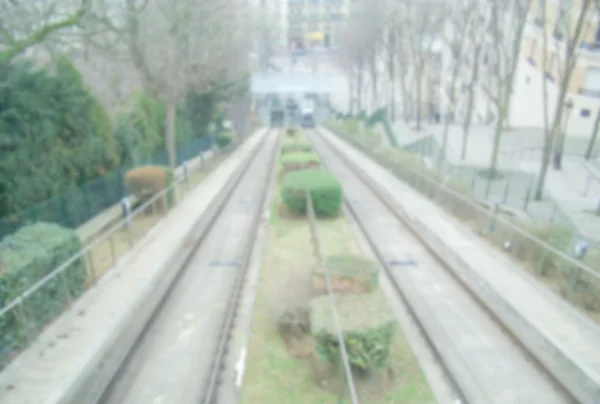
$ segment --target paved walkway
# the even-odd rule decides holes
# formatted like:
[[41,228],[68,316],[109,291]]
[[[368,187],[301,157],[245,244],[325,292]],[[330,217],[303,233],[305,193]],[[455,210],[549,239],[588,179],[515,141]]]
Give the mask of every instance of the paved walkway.
[[[493,148],[493,126],[473,126],[471,130],[465,160],[461,159],[461,152],[463,137],[461,128],[457,125],[451,125],[448,137],[447,160],[450,164],[446,171],[470,182],[476,195],[482,198],[497,199],[514,208],[521,210],[525,209],[525,198],[535,184],[541,165],[541,134],[532,129],[503,133],[498,165],[507,174],[504,179],[493,182],[489,196],[487,194],[487,182],[477,175],[477,171],[489,165]],[[594,164],[589,164],[581,157],[567,154],[563,159],[563,169],[559,171],[550,168],[546,180],[546,192],[544,201],[530,203],[527,207],[527,213],[534,220],[540,222],[561,222],[577,227],[582,236],[596,242],[600,242],[600,216],[593,214],[600,202],[600,169]],[[420,132],[415,131],[412,126],[397,121],[394,125],[399,143],[403,146],[412,145],[411,151],[428,153],[433,147],[425,142],[434,138],[438,149],[442,143],[443,125],[424,123]],[[574,139],[570,151],[581,151]]]

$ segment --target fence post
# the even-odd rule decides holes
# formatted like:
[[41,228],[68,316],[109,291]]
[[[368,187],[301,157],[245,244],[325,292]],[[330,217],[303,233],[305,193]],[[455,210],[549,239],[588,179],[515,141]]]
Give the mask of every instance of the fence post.
[[185,183],[186,191],[189,191],[190,187],[189,174],[189,169],[187,159],[185,162],[184,160],[182,164],[183,166],[184,179]]
[[512,175],[508,177],[504,191],[503,200],[503,204],[506,204],[508,198],[508,194],[509,194],[512,177]]
[[125,219],[125,222],[128,235],[130,249],[133,245],[132,231],[131,214],[131,201],[126,197],[125,197],[121,199],[121,206],[123,211],[123,215]]
[[524,202],[524,210],[525,212],[526,210],[527,212],[531,197],[531,187],[530,185],[527,189]]

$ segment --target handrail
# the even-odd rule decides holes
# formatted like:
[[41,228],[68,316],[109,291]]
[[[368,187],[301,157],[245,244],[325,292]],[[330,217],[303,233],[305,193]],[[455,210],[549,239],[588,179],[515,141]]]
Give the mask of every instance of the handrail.
[[[318,261],[318,265],[322,267],[324,271],[325,279],[327,290],[331,303],[332,315],[334,324],[336,331],[338,343],[340,347],[340,354],[350,395],[351,402],[355,404],[359,403],[354,383],[346,346],[342,331],[338,313],[335,307],[335,300],[331,283],[331,279],[330,272],[326,264],[321,247],[319,236],[316,224],[316,216],[313,201],[309,190],[306,190],[306,208],[309,221],[310,231],[314,246],[315,254]],[[340,394],[338,403],[343,403],[342,390],[340,387]],[[342,379],[339,386],[343,385]]]

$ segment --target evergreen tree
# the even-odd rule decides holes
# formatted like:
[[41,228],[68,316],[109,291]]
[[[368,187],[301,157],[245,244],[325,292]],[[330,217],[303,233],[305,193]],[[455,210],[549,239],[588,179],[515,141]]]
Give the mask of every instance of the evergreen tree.
[[12,214],[64,192],[75,186],[79,186],[117,167],[119,163],[116,144],[112,136],[109,119],[103,109],[87,90],[79,73],[66,58],[61,58],[52,69],[38,68],[25,62],[13,63],[0,63],[0,216]]

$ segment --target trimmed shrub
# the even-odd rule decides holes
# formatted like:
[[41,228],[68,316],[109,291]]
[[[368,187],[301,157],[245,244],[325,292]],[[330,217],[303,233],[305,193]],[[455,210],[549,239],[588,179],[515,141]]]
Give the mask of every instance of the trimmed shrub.
[[[174,181],[174,175],[173,170],[168,167],[160,166],[142,166],[128,171],[125,175],[125,180],[129,189],[133,193],[140,204],[144,203],[163,190],[168,186],[172,185]],[[173,206],[175,197],[173,186],[166,195],[166,207],[169,208]]]
[[[23,227],[11,236],[5,237],[0,244],[0,302],[6,305],[81,250],[81,244],[76,232],[58,225],[40,222],[32,225]],[[25,300],[22,312],[17,309],[0,318],[0,367],[4,366],[13,352],[23,347],[27,340],[27,335],[34,337],[41,328],[57,316],[63,309],[70,299],[78,296],[84,291],[87,278],[84,261],[79,259],[60,275],[54,277]],[[68,285],[68,292],[64,287]],[[22,328],[26,324],[27,330]]]
[[232,143],[233,137],[230,135],[222,135],[224,134],[220,135],[216,138],[216,145],[220,148],[224,148],[228,146]]
[[[382,369],[389,365],[390,347],[396,328],[396,321],[382,294],[378,292],[362,295],[341,295],[336,297],[336,308],[341,319],[342,332],[347,349],[350,363],[355,367],[364,371]],[[311,310],[310,315],[311,333],[315,339],[315,348],[318,358],[330,362],[335,362],[339,360],[339,346],[332,315],[330,297],[322,296],[312,300],[310,306]]]
[[298,215],[302,215],[306,214],[306,191],[309,191],[314,205],[315,212],[318,216],[329,217],[337,216],[340,213],[342,204],[342,187],[338,180],[329,172],[321,169],[309,170],[290,172],[284,178],[281,185],[281,198],[286,207],[293,213]]
[[[377,288],[378,278],[380,270],[379,266],[374,262],[360,256],[348,255],[334,255],[326,258],[325,264],[329,271],[331,284],[334,293],[348,293],[361,294],[371,292]],[[318,295],[322,295],[327,294],[327,290],[324,269],[318,265],[314,270],[312,278],[313,290],[313,294]]]

